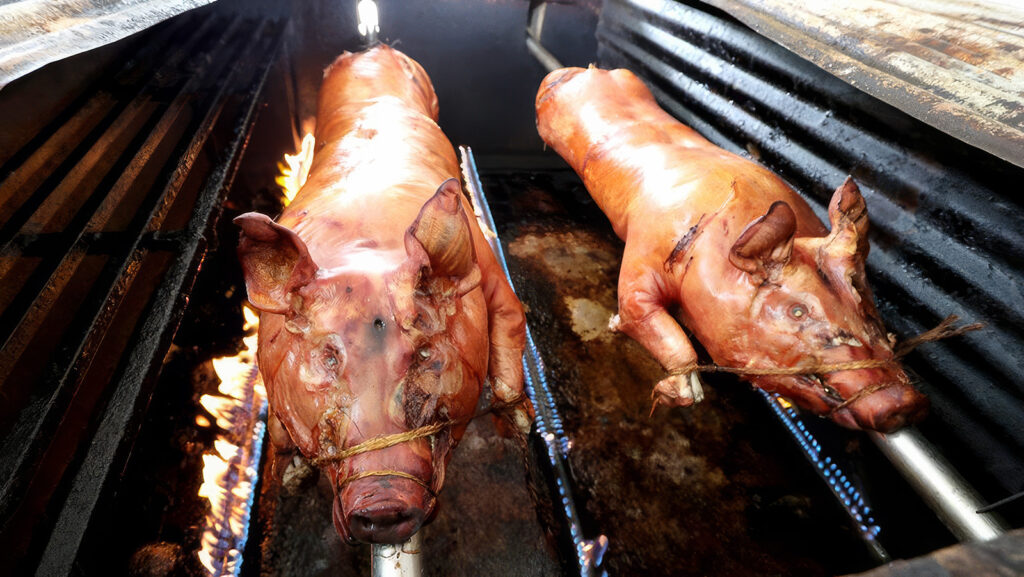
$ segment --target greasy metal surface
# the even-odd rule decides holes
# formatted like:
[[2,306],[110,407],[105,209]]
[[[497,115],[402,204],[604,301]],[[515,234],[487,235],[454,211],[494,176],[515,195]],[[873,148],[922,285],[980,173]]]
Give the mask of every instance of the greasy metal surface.
[[[421,530],[423,576],[455,577],[486,575],[521,576],[556,575],[560,573],[559,560],[526,485],[529,480],[523,468],[520,449],[515,442],[498,435],[490,417],[485,416],[471,422],[448,467],[437,516],[432,523]],[[286,465],[271,471],[276,451],[270,446],[259,502],[258,533],[263,536],[258,556],[247,556],[245,574],[271,576],[348,575],[370,575],[370,545],[347,546],[338,537],[331,520],[333,493],[325,477],[282,483]],[[541,510],[551,510],[552,502],[540,503]]]
[[514,285],[527,310],[527,318],[547,367],[555,399],[563,415],[574,493],[586,534],[606,533],[609,545],[603,561],[609,575],[823,575],[867,569],[874,564],[841,509],[794,446],[793,441],[748,386],[710,377],[706,400],[691,409],[659,410],[649,417],[651,387],[664,373],[641,347],[623,335],[610,333],[606,324],[616,308],[616,284],[622,245],[570,170],[489,171],[486,159],[479,159],[483,182],[507,255]]
[[5,396],[0,497],[4,565],[26,570],[38,562],[38,574],[55,575],[70,572],[97,503],[109,492],[108,480],[121,469],[148,402],[151,379],[183,310],[182,304],[205,250],[205,237],[253,121],[255,106],[280,36],[281,26],[205,16],[187,17],[154,30],[149,45],[117,71],[108,72],[94,92],[76,100],[21,151],[11,156],[0,170],[0,226],[2,287],[0,388]]
[[797,0],[703,0],[727,12],[759,32],[860,89],[949,134],[1019,166],[1024,165],[1024,6],[1009,1],[943,0],[863,0],[854,5],[832,2],[809,3]]
[[[852,173],[866,197],[871,226],[868,272],[883,317],[891,331],[904,338],[931,327],[948,314],[986,323],[985,329],[952,341],[927,345],[907,357],[907,364],[920,378],[919,386],[932,400],[931,416],[919,427],[991,503],[1024,489],[1024,358],[1019,353],[1024,343],[1024,229],[1020,225],[1024,204],[1017,193],[1024,171],[931,128],[840,81],[712,8],[667,1],[607,0],[599,27],[599,63],[604,68],[629,67],[646,81],[666,109],[722,147],[757,159],[780,174],[808,199],[821,217],[834,188]],[[1015,527],[1024,521],[1024,510],[1019,501],[1000,508]]]
[[[561,503],[573,550],[578,563],[578,569],[582,577],[597,577],[606,574],[600,566],[607,545],[607,538],[601,534],[592,539],[585,538],[572,490],[567,456],[570,445],[563,426],[563,419],[555,401],[551,382],[547,379],[547,369],[528,324],[526,330],[526,345],[523,356],[524,388],[535,410],[534,429],[538,442],[544,445],[554,481],[551,491]],[[474,155],[470,147],[460,146],[460,161],[465,188],[474,208],[474,212],[482,230],[488,231],[487,240],[514,290],[515,286],[511,278],[503,246],[495,234],[496,226],[486,193],[483,189]]]
[[23,0],[18,2],[6,2],[0,5],[0,88],[14,79],[31,72],[51,62],[113,42],[152,26],[174,16],[209,3],[214,0],[149,0],[139,1],[119,0],[115,1],[87,0]]

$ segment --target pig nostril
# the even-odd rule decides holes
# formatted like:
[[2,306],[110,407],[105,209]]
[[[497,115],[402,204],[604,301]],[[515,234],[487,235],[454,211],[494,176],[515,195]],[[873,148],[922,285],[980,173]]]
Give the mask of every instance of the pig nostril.
[[381,509],[356,511],[350,516],[349,528],[351,535],[359,541],[371,543],[400,543],[406,541],[421,525],[425,515],[423,510],[416,507],[410,507],[399,509]]

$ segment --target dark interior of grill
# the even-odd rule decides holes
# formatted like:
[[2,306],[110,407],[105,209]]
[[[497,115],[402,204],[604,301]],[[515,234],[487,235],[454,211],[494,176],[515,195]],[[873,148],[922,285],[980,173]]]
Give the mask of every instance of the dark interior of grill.
[[[242,350],[244,285],[234,250],[239,234],[230,219],[245,211],[280,213],[279,164],[311,127],[322,69],[341,52],[362,49],[353,2],[240,2],[220,0],[103,47],[56,62],[0,88],[0,472],[0,573],[41,575],[207,575],[196,556],[209,503],[199,496],[204,454],[213,451],[214,429],[196,423],[215,419],[199,402],[219,385],[209,360]],[[475,421],[453,460],[438,518],[423,531],[426,575],[579,575],[574,537],[609,539],[598,568],[610,574],[819,575],[866,572],[885,561],[859,524],[880,527],[876,542],[894,559],[921,557],[958,541],[867,436],[810,416],[796,417],[870,505],[870,522],[851,519],[823,467],[806,456],[766,398],[732,376],[709,376],[709,397],[699,407],[648,412],[650,389],[662,370],[634,341],[601,333],[600,321],[615,311],[615,285],[622,245],[571,169],[537,137],[533,98],[546,71],[523,44],[528,15],[541,1],[381,3],[381,39],[422,63],[441,101],[440,125],[455,146],[469,146],[538,349],[571,450],[565,455],[579,526],[563,514],[559,478],[538,432],[525,449],[498,435],[489,417]],[[984,329],[919,348],[905,362],[933,409],[919,428],[1011,529],[1024,527],[1024,419],[1024,231],[1019,187],[1024,169],[956,139],[856,89],[705,3],[687,1],[582,0],[547,4],[542,42],[566,65],[630,68],[649,85],[664,108],[723,148],[757,160],[778,173],[823,216],[832,191],[849,173],[865,193],[871,220],[869,279],[887,328],[902,339],[926,331],[951,313]],[[238,575],[368,574],[370,548],[344,546],[331,526],[330,487],[311,476],[286,487],[272,447],[265,450]]]

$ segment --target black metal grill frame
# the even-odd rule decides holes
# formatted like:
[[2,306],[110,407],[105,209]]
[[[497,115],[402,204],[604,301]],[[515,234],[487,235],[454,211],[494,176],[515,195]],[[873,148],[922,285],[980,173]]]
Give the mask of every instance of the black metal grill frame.
[[[125,462],[149,401],[154,378],[187,303],[187,295],[207,249],[225,197],[257,116],[263,87],[282,40],[284,23],[266,20],[254,21],[201,9],[147,31],[139,51],[119,69],[103,76],[0,167],[0,199],[13,208],[0,213],[0,254],[7,263],[5,273],[28,259],[39,259],[30,275],[6,279],[9,303],[0,314],[0,349],[14,367],[37,331],[45,331],[56,307],[85,258],[105,258],[87,292],[71,297],[80,300],[37,382],[5,384],[31,387],[31,394],[0,441],[0,533],[19,531],[18,514],[85,379],[119,314],[136,314],[122,348],[114,354],[110,380],[95,395],[96,409],[46,505],[46,518],[37,525],[26,557],[6,561],[41,575],[71,574],[84,536]],[[49,196],[56,191],[68,194],[74,207]],[[121,306],[127,297],[135,308]]]

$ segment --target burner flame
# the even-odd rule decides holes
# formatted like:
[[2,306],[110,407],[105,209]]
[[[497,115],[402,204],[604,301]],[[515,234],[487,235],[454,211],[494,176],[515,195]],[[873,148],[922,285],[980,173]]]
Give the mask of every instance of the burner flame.
[[[254,496],[265,428],[266,410],[266,393],[255,364],[255,350],[257,337],[255,333],[243,339],[244,349],[237,356],[214,359],[213,366],[221,382],[218,388],[220,395],[203,395],[199,403],[214,419],[216,425],[221,431],[214,443],[214,454],[203,454],[203,482],[198,494],[210,502],[210,511],[205,520],[198,557],[210,576],[237,575],[241,569],[242,555],[247,538],[251,506]],[[245,307],[246,331],[258,325],[258,316]]]
[[281,187],[285,197],[284,205],[286,206],[290,203],[306,181],[313,158],[315,139],[312,133],[307,132],[301,142],[300,150],[293,155],[284,154],[284,162],[277,164],[281,173],[276,179],[276,183]]
[[[253,333],[243,339],[244,349],[235,356],[212,359],[214,369],[221,381],[217,395],[207,394],[200,397],[200,404],[221,431],[214,443],[214,453],[203,454],[203,482],[198,494],[210,502],[210,511],[205,520],[198,557],[210,576],[239,575],[248,532],[250,511],[254,497],[267,417],[267,394],[255,362],[258,335],[253,329],[258,328],[259,316],[247,307],[242,309],[246,321],[242,330]],[[302,139],[300,151],[293,155],[286,154],[279,166],[281,173],[275,180],[283,190],[285,207],[290,203],[307,179],[313,156],[315,139],[310,132]],[[208,428],[211,424],[210,419],[201,414],[196,417],[196,424]]]

